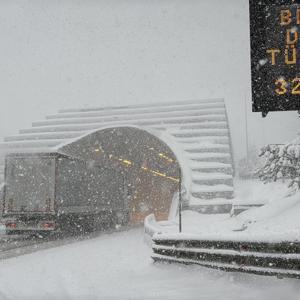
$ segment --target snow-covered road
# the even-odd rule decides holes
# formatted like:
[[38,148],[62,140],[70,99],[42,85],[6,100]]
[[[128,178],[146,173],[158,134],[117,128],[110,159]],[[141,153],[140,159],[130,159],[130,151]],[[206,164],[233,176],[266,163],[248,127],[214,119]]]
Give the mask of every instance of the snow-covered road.
[[0,266],[0,299],[112,299],[231,299],[299,299],[300,291],[300,282],[296,280],[280,280],[273,278],[242,274],[225,273],[196,266],[165,265],[153,264],[150,258],[151,250],[144,242],[143,229],[133,229],[129,231],[103,235],[94,239],[79,242],[1,261]]

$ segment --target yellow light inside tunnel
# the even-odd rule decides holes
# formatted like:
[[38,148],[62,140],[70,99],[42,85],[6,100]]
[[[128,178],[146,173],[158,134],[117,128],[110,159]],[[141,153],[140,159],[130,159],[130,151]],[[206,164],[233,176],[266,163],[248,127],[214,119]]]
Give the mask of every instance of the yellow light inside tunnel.
[[174,177],[168,176],[167,175],[167,174],[159,172],[159,171],[152,170],[147,168],[148,167],[141,167],[142,170],[149,172],[155,175],[156,176],[158,176],[169,179],[170,180],[177,182],[179,182],[179,179]]
[[[153,175],[158,176],[177,182],[179,182],[179,179],[174,177],[168,176],[167,175],[167,174],[159,172],[159,171],[152,170],[144,166],[142,166],[141,169],[150,173],[155,174]],[[127,165],[125,166],[129,166],[133,165],[133,162],[126,159],[118,158],[114,158],[117,160],[125,164]],[[111,158],[112,160],[113,156],[111,153],[109,156],[110,160]],[[158,154],[163,157],[165,155],[162,153]],[[174,161],[172,160],[170,159],[170,161]],[[100,149],[99,150],[100,152]]]
[[122,162],[128,165],[132,165],[132,162],[128,160],[122,160]]
[[171,180],[179,183],[180,180],[178,178],[170,177],[166,177]]
[[167,175],[163,173],[157,172],[159,171],[150,170],[153,174],[163,177],[167,177]]
[[159,156],[165,159],[170,162],[174,162],[175,161],[164,154],[163,153],[159,153]]
[[[162,158],[163,158],[169,162],[171,162],[169,163],[176,162],[165,154],[163,153],[158,153],[158,155]],[[155,152],[158,152],[152,147],[148,149],[151,150]]]

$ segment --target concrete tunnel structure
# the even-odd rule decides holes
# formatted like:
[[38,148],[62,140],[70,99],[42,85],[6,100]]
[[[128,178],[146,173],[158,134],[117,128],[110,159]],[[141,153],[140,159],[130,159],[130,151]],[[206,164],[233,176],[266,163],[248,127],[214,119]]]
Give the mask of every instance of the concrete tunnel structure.
[[131,223],[137,223],[143,220],[146,215],[154,212],[158,220],[167,219],[173,198],[179,190],[180,174],[183,187],[185,207],[205,213],[215,213],[228,212],[231,208],[231,200],[233,196],[233,165],[231,143],[225,104],[223,99],[203,100],[117,107],[61,110],[58,114],[47,116],[46,120],[33,123],[32,128],[20,130],[18,135],[6,137],[0,145],[0,157],[4,158],[6,154],[17,153],[49,153],[56,152],[91,161],[99,161],[104,165],[110,168],[116,168],[123,172],[128,180],[131,191]]

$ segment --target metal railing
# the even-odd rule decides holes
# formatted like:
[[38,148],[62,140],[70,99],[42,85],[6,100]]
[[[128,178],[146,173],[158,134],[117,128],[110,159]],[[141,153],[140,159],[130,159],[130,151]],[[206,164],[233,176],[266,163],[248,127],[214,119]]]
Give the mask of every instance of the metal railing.
[[175,239],[165,238],[160,235],[153,238],[153,246],[152,244],[153,253],[152,257],[154,261],[160,261],[172,263],[195,264],[211,268],[227,271],[253,273],[253,274],[296,278],[300,279],[300,243],[288,242],[275,243],[257,242],[222,241],[214,240],[195,240]]

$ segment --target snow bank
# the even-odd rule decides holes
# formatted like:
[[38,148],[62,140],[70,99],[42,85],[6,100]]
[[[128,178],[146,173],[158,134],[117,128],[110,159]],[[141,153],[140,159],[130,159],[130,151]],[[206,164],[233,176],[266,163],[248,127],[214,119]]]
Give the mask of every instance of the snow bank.
[[144,223],[145,240],[147,244],[151,246],[152,244],[152,239],[154,235],[160,235],[160,234],[169,232],[170,233],[174,232],[175,228],[178,232],[178,224],[177,219],[173,218],[167,221],[163,221],[157,222],[153,213],[145,218]]
[[[286,198],[287,187],[282,183],[274,183],[265,185],[258,181],[245,181],[247,182],[236,181],[237,192],[237,196],[234,200],[234,203],[255,203],[265,204],[264,206],[250,209],[237,216],[231,217],[227,214],[221,215],[206,215],[191,211],[184,211],[182,217],[183,234],[178,234],[177,225],[169,223],[167,227],[162,227],[163,235],[159,236],[187,239],[228,240],[253,241],[279,242],[284,241],[300,241],[300,225],[299,221],[300,209],[300,193]],[[161,226],[161,221],[157,223]]]
[[152,237],[155,233],[160,233],[162,230],[162,228],[156,221],[154,214],[150,214],[152,215],[147,216],[144,221],[144,230],[146,234]]

